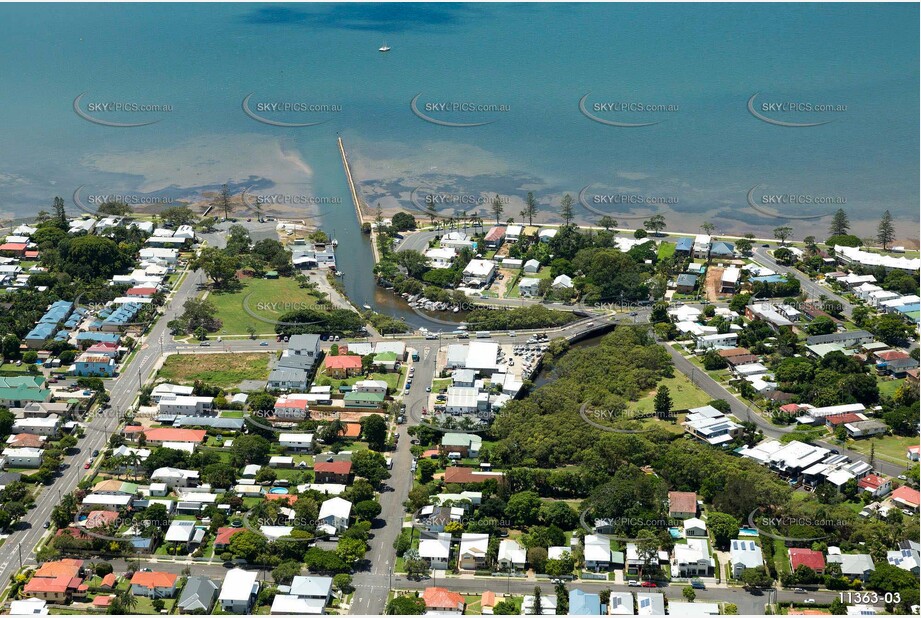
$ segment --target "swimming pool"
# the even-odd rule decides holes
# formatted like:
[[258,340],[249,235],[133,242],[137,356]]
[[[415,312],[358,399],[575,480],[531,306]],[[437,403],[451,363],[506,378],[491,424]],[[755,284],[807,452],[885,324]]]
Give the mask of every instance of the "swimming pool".
[[679,539],[683,537],[682,532],[679,528],[675,527],[669,527],[668,531],[670,535],[673,539]]
[[268,491],[271,494],[288,494],[289,492],[288,488],[280,487],[274,487]]
[[759,530],[752,528],[740,528],[739,532],[739,536],[759,536]]

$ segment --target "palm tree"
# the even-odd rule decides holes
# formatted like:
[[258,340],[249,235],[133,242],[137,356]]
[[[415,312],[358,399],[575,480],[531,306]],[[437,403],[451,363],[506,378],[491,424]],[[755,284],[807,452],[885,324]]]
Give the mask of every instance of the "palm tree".
[[138,452],[132,450],[127,457],[127,462],[133,469],[135,482],[139,477],[139,468],[142,462],[141,458]]
[[131,613],[137,607],[138,601],[136,597],[131,593],[130,588],[117,593],[116,600],[126,612],[124,613]]

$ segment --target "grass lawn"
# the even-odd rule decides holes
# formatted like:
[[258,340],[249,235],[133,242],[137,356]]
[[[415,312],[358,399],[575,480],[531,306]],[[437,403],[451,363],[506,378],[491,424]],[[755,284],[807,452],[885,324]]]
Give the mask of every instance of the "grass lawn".
[[441,389],[450,387],[452,383],[452,378],[446,378],[442,379],[437,379],[433,380],[432,385],[432,391],[436,393]]
[[193,384],[197,379],[218,387],[230,387],[235,386],[244,380],[267,380],[269,372],[267,353],[230,353],[226,354],[175,354],[168,357],[157,376],[172,383]]
[[387,382],[390,394],[396,393],[399,386],[403,383],[402,378],[405,374],[407,370],[405,365],[403,365],[400,372],[372,373],[368,378],[364,374],[343,379],[334,379],[327,376],[318,374],[314,381],[314,385],[331,386],[333,394],[338,393],[339,386],[353,386],[356,382],[367,379],[376,380],[382,380]]
[[875,445],[875,456],[895,463],[904,464],[909,463],[906,457],[907,447],[918,444],[918,437],[905,437],[892,435],[890,436],[879,436],[855,440],[848,440],[845,446],[865,455],[869,456],[871,449],[871,445]]
[[675,243],[667,242],[664,241],[659,244],[657,255],[659,260],[667,258],[673,255],[676,247]]
[[[712,399],[705,392],[690,382],[688,378],[677,371],[675,377],[662,379],[658,385],[664,385],[668,387],[673,402],[672,410],[681,410],[699,407],[707,404]],[[651,392],[633,404],[629,404],[629,408],[642,412],[653,411],[655,391]]]
[[18,366],[14,363],[5,363],[0,366],[0,374],[16,374],[14,375],[26,374],[28,373],[28,369],[31,365],[27,363],[24,363]]
[[248,335],[247,327],[252,326],[258,334],[275,334],[275,326],[273,322],[283,315],[292,311],[315,306],[320,301],[313,295],[312,290],[301,288],[293,278],[282,277],[277,279],[256,279],[252,278],[243,280],[243,287],[239,291],[212,293],[207,297],[217,308],[216,317],[223,322],[220,334],[235,335]]
[[904,382],[904,378],[900,378],[902,379],[886,380],[878,379],[878,386],[881,395],[885,395],[890,397],[894,396],[897,390],[902,384]]
[[[158,614],[159,612],[155,611],[152,603],[152,599],[145,597],[137,596],[137,606],[132,610],[131,614]],[[162,599],[164,603],[164,609],[169,613],[175,603],[175,599],[165,598],[167,599]]]

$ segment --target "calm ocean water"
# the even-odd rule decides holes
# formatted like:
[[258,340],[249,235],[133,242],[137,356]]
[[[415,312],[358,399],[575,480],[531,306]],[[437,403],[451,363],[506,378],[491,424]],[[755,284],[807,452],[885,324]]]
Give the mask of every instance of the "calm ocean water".
[[[303,196],[343,201],[340,208],[351,212],[334,137],[342,133],[368,202],[404,208],[423,191],[461,196],[509,195],[504,217],[518,217],[522,195],[533,189],[542,203],[541,220],[552,221],[559,198],[565,191],[618,218],[663,212],[674,228],[712,220],[723,232],[767,231],[784,221],[770,214],[818,217],[844,206],[861,231],[870,231],[883,208],[892,210],[906,239],[918,238],[918,5],[910,5],[448,5],[69,5],[0,5],[0,103],[0,217],[31,215],[59,194],[68,200],[79,186],[84,199],[107,194],[192,198],[225,182],[303,208]],[[242,100],[250,93],[249,111],[272,122],[323,124],[288,128],[259,122],[242,111]],[[85,93],[76,106],[89,117],[111,123],[159,122],[139,127],[102,126],[75,114],[74,98]],[[797,220],[797,231],[824,233],[827,219]],[[755,93],[754,109],[769,120],[821,126],[788,127],[757,119],[745,106]],[[105,105],[157,105],[156,111],[109,111]],[[462,104],[486,105],[486,111],[443,111]],[[606,121],[650,126],[621,127],[591,119]],[[489,124],[460,128],[437,123]],[[751,189],[760,213],[746,202]],[[376,49],[386,42],[393,50],[385,54]],[[579,206],[579,217],[595,217]]]

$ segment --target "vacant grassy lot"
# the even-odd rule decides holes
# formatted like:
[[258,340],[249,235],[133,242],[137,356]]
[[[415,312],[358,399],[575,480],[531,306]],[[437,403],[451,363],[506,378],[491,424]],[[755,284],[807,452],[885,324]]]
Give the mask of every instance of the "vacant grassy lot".
[[245,380],[267,380],[269,372],[269,353],[228,353],[226,354],[205,354],[173,355],[169,356],[157,376],[172,383],[185,384],[193,384],[197,379],[212,385],[226,388],[234,386]]
[[871,446],[875,447],[875,457],[905,465],[909,464],[906,455],[908,445],[918,445],[918,437],[906,437],[891,435],[889,436],[879,436],[855,440],[848,440],[845,446],[867,456],[871,453]]
[[[659,386],[664,385],[668,387],[673,402],[672,410],[681,410],[699,407],[707,404],[711,399],[706,393],[690,382],[688,378],[677,371],[674,378],[665,378],[659,382]],[[643,412],[652,411],[656,391],[652,391],[634,404],[630,404],[628,408]]]
[[658,259],[665,259],[672,256],[674,254],[676,246],[675,243],[668,242],[662,241],[658,248]]
[[[292,311],[317,306],[318,300],[308,289],[302,289],[293,278],[280,278],[276,279],[244,279],[242,290],[226,293],[211,293],[207,298],[217,306],[216,317],[222,321],[221,334],[234,335],[248,335],[248,327],[252,326],[259,335],[276,333],[274,321],[280,320],[281,316]],[[325,308],[322,302],[318,308]]]

